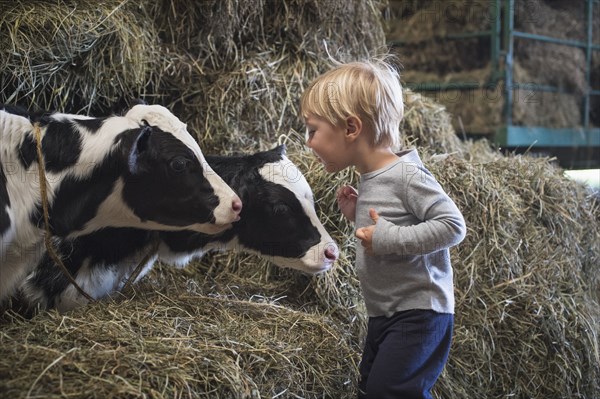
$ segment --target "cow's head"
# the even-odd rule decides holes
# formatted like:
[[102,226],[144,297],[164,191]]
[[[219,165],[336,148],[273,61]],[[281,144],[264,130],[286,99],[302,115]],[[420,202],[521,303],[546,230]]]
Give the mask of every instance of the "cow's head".
[[339,254],[337,245],[327,232],[319,219],[315,210],[312,190],[300,170],[287,158],[284,145],[269,151],[256,154],[251,157],[257,166],[254,171],[250,171],[246,177],[230,183],[246,203],[241,215],[241,220],[234,224],[238,242],[243,248],[267,258],[278,266],[296,269],[309,273],[319,273],[327,270],[333,265]]
[[197,143],[186,129],[186,125],[165,108],[157,105],[136,105],[124,116],[139,124],[140,128],[130,148],[129,157],[129,171],[124,178],[123,193],[123,200],[144,223],[155,224],[154,228],[164,230],[186,228],[190,230],[211,234],[221,231],[239,219],[242,204],[239,198],[233,191],[212,169],[206,161]]

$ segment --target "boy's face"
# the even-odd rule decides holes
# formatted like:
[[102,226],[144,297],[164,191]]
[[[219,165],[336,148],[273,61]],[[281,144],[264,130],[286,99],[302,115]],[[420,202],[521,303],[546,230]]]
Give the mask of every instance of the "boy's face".
[[306,145],[310,148],[323,164],[327,172],[334,173],[342,170],[351,165],[351,161],[345,138],[346,132],[345,128],[336,126],[330,123],[326,120],[310,114],[305,120],[306,130]]

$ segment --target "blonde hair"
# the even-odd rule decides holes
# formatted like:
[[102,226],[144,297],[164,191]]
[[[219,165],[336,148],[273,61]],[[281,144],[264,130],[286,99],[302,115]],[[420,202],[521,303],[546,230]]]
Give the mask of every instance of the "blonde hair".
[[383,60],[343,63],[316,78],[305,91],[301,98],[301,113],[304,118],[313,115],[324,119],[335,126],[346,127],[346,119],[351,116],[358,117],[365,126],[374,133],[372,144],[378,146],[388,146],[394,149],[399,149],[400,142],[399,124],[403,117],[404,107],[398,72],[389,64]]

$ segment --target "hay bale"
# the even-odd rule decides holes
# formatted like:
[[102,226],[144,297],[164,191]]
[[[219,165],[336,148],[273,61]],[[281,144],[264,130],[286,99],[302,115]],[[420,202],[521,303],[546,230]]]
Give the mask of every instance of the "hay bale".
[[[445,2],[437,0],[414,1],[406,0],[390,1],[384,25],[387,41],[400,44],[392,50],[400,59],[405,69],[405,82],[424,82],[429,81],[448,82],[448,75],[472,72],[473,74],[466,77],[470,80],[475,79],[476,71],[486,67],[490,57],[489,40],[482,38],[473,38],[457,41],[445,40],[446,35],[457,34],[467,31],[490,30],[489,0],[470,0]],[[437,79],[426,74],[437,75]],[[478,57],[471,56],[478,53]]]
[[548,159],[517,156],[506,157],[476,148],[471,150],[471,160],[450,158],[441,163],[433,163],[431,169],[463,210],[469,231],[466,240],[452,252],[456,279],[456,320],[455,341],[448,366],[438,388],[441,397],[498,397],[508,395],[519,397],[596,397],[599,392],[598,309],[600,245],[599,205],[584,188],[564,178],[560,169],[550,164]]
[[154,272],[155,282],[138,286],[132,299],[118,299],[96,303],[63,316],[53,312],[44,313],[29,321],[10,314],[3,316],[8,321],[0,328],[0,343],[4,349],[0,367],[0,394],[6,398],[68,396],[105,398],[147,396],[158,398],[186,397],[195,398],[252,398],[285,396],[289,393],[301,393],[305,397],[347,397],[353,395],[353,387],[345,370],[355,368],[357,357],[349,336],[338,328],[331,319],[315,314],[293,310],[277,303],[277,298],[236,299],[234,287],[225,292],[212,292],[186,281],[182,275],[160,276],[159,269]]
[[388,39],[414,43],[426,41],[432,38],[443,38],[449,34],[457,34],[469,31],[485,30],[490,28],[491,22],[489,15],[490,0],[466,0],[449,2],[437,0],[423,0],[419,1],[403,0],[391,0],[387,12],[385,26]]
[[[178,46],[182,43],[192,43],[183,51],[192,55],[184,84],[174,82],[178,92],[169,99],[169,107],[182,115],[190,115],[188,120],[206,147],[223,152],[229,152],[243,148],[264,148],[275,142],[280,135],[288,135],[291,126],[301,130],[298,114],[298,98],[310,80],[330,67],[327,57],[327,49],[338,58],[364,58],[383,49],[384,37],[378,13],[382,5],[377,1],[343,3],[336,1],[323,2],[298,0],[279,3],[260,1],[250,3],[228,0],[203,2],[190,15],[196,15],[193,25],[197,30],[172,29],[176,32],[169,40]],[[174,2],[172,21],[178,21],[179,2]],[[345,27],[349,24],[358,28],[349,35]],[[187,11],[190,5],[183,1],[182,9]]]
[[404,90],[404,95],[405,115],[401,123],[400,128],[404,147],[415,146],[428,148],[430,152],[445,153],[455,153],[463,151],[464,146],[460,141],[451,124],[451,116],[441,104],[422,95],[408,90]]
[[[585,50],[580,48],[516,38],[514,43],[515,59],[528,74],[528,79],[519,82],[526,83],[536,83],[563,88],[581,96],[587,88],[585,77]],[[586,42],[587,38],[585,10],[585,2],[532,0],[515,2],[515,29],[530,33],[570,40]],[[600,24],[600,20],[596,20],[592,23],[598,28]],[[557,63],[552,61],[558,59],[563,60]]]
[[[460,90],[453,89],[423,93],[427,96],[445,107],[450,114],[452,126],[459,133],[480,134],[492,136],[496,133],[498,127],[503,125],[502,113],[506,100],[502,85],[496,86],[484,86],[478,89]],[[529,125],[553,128],[570,128],[576,126],[582,126],[582,97],[577,95],[542,92],[531,90],[525,84],[525,88],[513,90],[512,123],[516,125]],[[521,70],[515,64],[515,71]]]
[[27,2],[1,1],[0,30],[5,33],[0,36],[0,83],[3,89],[0,98],[0,102],[21,104],[27,107],[43,109],[56,109],[64,111],[96,113],[107,110],[122,96],[134,96],[144,92],[146,86],[152,83],[151,73],[155,67],[156,55],[159,51],[157,33],[153,28],[151,21],[135,3],[121,0],[109,0],[97,4],[81,1],[31,1]]
[[[451,123],[455,130],[461,134],[476,134],[493,135],[497,126],[502,124],[502,112],[505,102],[505,97],[500,86],[470,90],[445,90],[438,92],[429,92],[425,94],[434,101],[444,104],[445,108],[451,115]],[[514,106],[515,110],[520,109],[520,107]]]
[[[391,0],[389,18],[386,22],[386,33],[389,41],[399,40],[406,43],[394,49],[407,71],[405,75],[406,82],[450,82],[460,79],[467,82],[484,83],[491,77],[489,66],[490,49],[489,38],[471,38],[460,40],[445,40],[446,35],[468,32],[490,30],[489,0],[467,0],[444,2],[434,0],[418,2],[407,0]],[[523,39],[515,38],[514,49],[514,82],[525,84],[537,84],[557,87],[566,90],[568,94],[559,94],[538,92],[525,96],[534,97],[532,101],[514,102],[513,124],[554,128],[575,127],[582,125],[582,97],[587,89],[585,77],[585,53],[583,49]],[[515,1],[515,29],[522,31],[570,40],[586,41],[585,18],[585,2],[529,0]],[[501,122],[503,100],[499,102],[486,98],[486,87],[475,91],[468,91],[462,95],[454,91],[438,94],[443,104],[457,116],[454,126],[457,130],[464,127],[468,133],[493,134]],[[600,29],[600,19],[595,18],[592,26],[595,32]],[[594,58],[592,65],[592,82],[598,65]],[[592,113],[592,123],[597,125],[595,113]],[[516,90],[516,95],[523,95],[523,91]],[[565,61],[556,64],[556,58]],[[468,102],[471,98],[477,99],[474,103]]]

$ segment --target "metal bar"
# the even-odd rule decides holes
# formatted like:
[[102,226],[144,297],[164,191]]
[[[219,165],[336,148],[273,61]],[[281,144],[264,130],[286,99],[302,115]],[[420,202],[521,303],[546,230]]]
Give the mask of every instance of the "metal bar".
[[556,93],[565,94],[575,94],[577,93],[570,92],[558,87],[551,86],[547,85],[543,85],[535,83],[513,83],[513,89],[518,89],[535,91],[544,92]]
[[513,106],[512,91],[513,81],[512,83],[513,65],[514,39],[513,35],[514,27],[514,0],[505,0],[505,17],[504,22],[505,48],[504,85],[505,98],[504,111],[503,109],[505,123],[507,126],[512,124],[512,110]]
[[589,129],[579,128],[571,128],[557,129],[534,126],[518,126],[510,125],[500,129],[497,133],[496,138],[499,144],[509,147],[580,147],[595,147],[600,146],[600,128]]
[[443,37],[449,39],[454,40],[459,39],[472,38],[483,37],[492,35],[492,31],[477,31],[473,32],[467,32],[451,34],[447,34],[447,35]]
[[492,69],[490,81],[495,84],[498,82],[500,73],[499,58],[500,60],[500,45],[501,23],[500,17],[501,11],[501,0],[494,0],[494,2],[490,4],[492,21],[491,30],[491,65]]
[[[547,42],[581,48],[587,48],[588,44],[587,43],[573,40],[561,39],[555,38],[548,36],[541,35],[518,31],[514,31],[513,34],[514,37],[522,38]],[[600,45],[594,44],[593,43],[593,47],[600,49]]]
[[456,82],[424,82],[416,83],[406,82],[405,87],[415,91],[436,91],[459,90],[466,90],[475,89],[483,87],[488,87],[488,85],[473,81],[473,82],[458,81]]
[[588,0],[586,3],[587,23],[587,43],[586,50],[585,73],[585,80],[588,87],[584,96],[583,113],[583,126],[589,129],[590,123],[590,97],[589,93],[591,90],[591,72],[592,50],[593,24],[592,18],[593,14],[593,5],[592,0]]

